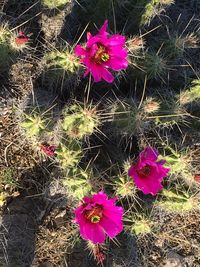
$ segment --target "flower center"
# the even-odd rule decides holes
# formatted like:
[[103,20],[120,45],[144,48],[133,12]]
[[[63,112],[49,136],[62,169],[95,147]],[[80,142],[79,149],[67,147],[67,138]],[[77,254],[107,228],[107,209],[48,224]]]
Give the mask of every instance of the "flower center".
[[151,171],[151,169],[149,165],[147,165],[142,168],[143,169],[137,170],[138,175],[143,178],[145,178],[150,175]]
[[105,53],[104,54],[103,53],[101,57],[102,61],[104,61],[105,62],[109,60],[109,54]]
[[97,205],[90,210],[86,210],[84,216],[85,214],[85,218],[89,221],[93,223],[98,223],[101,219],[103,216],[103,209],[101,205]]
[[100,46],[99,44],[98,49],[96,53],[93,58],[93,61],[98,64],[101,64],[103,62],[107,62],[109,59],[110,58],[108,52],[107,54],[107,50],[106,47],[105,47],[101,45]]
[[91,218],[91,222],[94,223],[98,223],[100,221],[101,217],[96,215],[92,217]]

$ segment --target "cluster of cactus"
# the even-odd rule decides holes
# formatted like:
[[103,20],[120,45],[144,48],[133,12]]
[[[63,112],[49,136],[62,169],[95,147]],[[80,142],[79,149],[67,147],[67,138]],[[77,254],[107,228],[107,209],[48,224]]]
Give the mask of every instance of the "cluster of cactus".
[[1,61],[0,66],[1,68],[4,67],[4,64],[9,64],[10,57],[9,53],[10,54],[9,44],[10,32],[8,29],[7,25],[5,25],[0,27],[0,53]]
[[79,167],[80,160],[83,155],[82,142],[86,136],[87,138],[96,131],[100,121],[99,115],[97,114],[96,107],[91,104],[82,104],[75,101],[74,104],[68,106],[64,108],[62,121],[60,123],[61,130],[63,133],[63,140],[67,140],[68,145],[60,145],[56,151],[58,160],[60,164],[67,174],[63,180],[63,183],[66,187],[68,194],[72,196],[77,199],[81,199],[85,195],[92,192],[92,186],[90,182],[91,170],[84,170]]
[[192,80],[191,85],[189,88],[179,94],[178,97],[179,100],[181,105],[185,105],[190,104],[193,102],[198,102],[200,99],[200,79],[194,79],[196,80]]
[[59,9],[64,7],[72,1],[70,0],[42,0],[42,5],[47,8],[50,9],[54,9],[59,8]]
[[63,180],[63,184],[66,188],[67,190],[67,194],[75,199],[81,200],[84,196],[89,195],[92,193],[92,189],[91,180],[92,174],[91,170],[86,169],[86,170],[76,167],[75,167],[68,170],[66,176]]
[[78,142],[69,140],[64,143],[60,143],[56,150],[56,156],[58,161],[63,169],[70,168],[77,166],[80,160],[82,152],[81,146]]
[[157,13],[158,15],[158,7],[162,6],[162,5],[166,6],[170,5],[174,3],[174,0],[151,0],[145,5],[144,10],[144,11],[141,17],[140,25],[142,26],[149,22]]
[[158,125],[162,127],[171,127],[175,125],[184,124],[189,114],[185,109],[183,106],[181,106],[179,102],[177,102],[176,98],[175,98],[170,94],[168,94],[162,101],[160,105],[160,112],[156,114],[157,115],[153,118],[154,120],[156,125]]
[[131,164],[129,161],[126,161],[123,165],[123,172],[119,174],[115,177],[113,178],[114,182],[113,183],[113,187],[115,190],[116,195],[121,196],[119,197],[125,198],[123,197],[129,198],[129,197],[134,199],[136,194],[136,188],[133,183],[132,179],[128,176],[128,170]]
[[119,133],[126,135],[133,135],[139,128],[142,121],[141,118],[141,114],[138,109],[133,99],[126,99],[122,101],[116,101],[112,104],[110,113],[112,117],[112,123]]
[[153,51],[151,52],[146,52],[144,56],[143,63],[143,69],[145,73],[146,76],[147,74],[147,78],[150,79],[163,80],[166,75],[168,67],[167,66],[167,62],[165,58],[157,52]]
[[33,145],[33,147],[38,149],[41,153],[53,158],[59,165],[63,172],[63,183],[66,188],[67,194],[77,199],[81,199],[85,194],[91,192],[92,188],[90,182],[91,171],[81,169],[79,166],[80,161],[83,156],[83,152],[82,143],[84,139],[94,133],[97,129],[100,122],[100,117],[97,111],[97,107],[91,104],[83,104],[76,101],[73,104],[64,106],[62,117],[57,123],[57,127],[49,127],[51,122],[47,111],[42,112],[42,108],[37,108],[21,113],[22,119],[19,126],[22,128],[27,140]]
[[176,124],[184,123],[186,118],[190,114],[177,102],[176,98],[172,98],[169,94],[169,96],[161,100],[156,100],[160,98],[147,97],[142,103],[138,103],[133,100],[135,99],[125,99],[121,101],[117,101],[112,105],[110,113],[112,117],[112,122],[113,126],[117,129],[119,133],[123,135],[127,135],[131,136],[139,132],[143,132],[144,130],[149,131],[155,126],[164,127],[171,127]]
[[170,172],[173,177],[173,178],[177,179],[176,178],[180,177],[186,185],[191,186],[195,183],[194,178],[192,172],[191,158],[189,154],[189,149],[186,149],[182,151],[175,151],[172,147],[168,145],[164,145],[164,147],[166,155],[164,157],[164,161],[165,159],[167,163],[166,165],[170,168]]
[[42,116],[41,114],[34,112],[33,113],[29,115],[29,114],[24,113],[23,116],[24,117],[20,125],[25,131],[27,138],[39,138],[39,137],[44,130],[45,130],[46,126],[46,121]]
[[115,180],[114,185],[116,195],[123,197],[129,197],[133,196],[134,198],[135,193],[135,189],[133,185],[133,181],[131,179],[127,174],[128,173],[122,173],[122,174],[117,176]]
[[[63,110],[59,110],[59,118],[56,122],[56,127],[49,127],[54,118],[50,120],[46,113],[36,109],[29,112],[22,113],[22,119],[20,125],[28,141],[32,144],[37,144],[37,148],[51,158],[55,168],[60,168],[62,183],[68,196],[77,202],[85,196],[89,196],[97,191],[95,187],[95,174],[96,168],[99,173],[98,187],[112,195],[118,196],[124,207],[129,209],[125,212],[124,220],[127,231],[137,236],[149,234],[153,231],[154,223],[149,214],[149,209],[158,208],[168,212],[187,212],[199,208],[199,202],[193,193],[195,183],[189,151],[183,145],[174,150],[172,144],[175,125],[181,132],[181,126],[186,124],[191,118],[199,117],[198,111],[193,115],[192,106],[199,105],[200,95],[200,80],[196,79],[191,82],[191,86],[177,94],[167,86],[166,81],[168,77],[170,63],[183,56],[185,49],[196,46],[197,40],[195,34],[189,34],[185,36],[174,33],[166,40],[158,39],[158,46],[151,49],[144,47],[146,43],[142,36],[134,36],[129,39],[125,47],[121,48],[121,53],[125,55],[125,49],[129,50],[131,68],[126,71],[134,74],[127,77],[135,84],[136,91],[134,97],[129,96],[121,92],[121,84],[119,84],[119,97],[114,90],[109,94],[117,98],[109,101],[109,107],[103,104],[104,97],[99,101],[99,92],[89,92],[87,96],[87,103],[81,103],[76,100],[80,95],[74,97],[72,89],[70,93],[75,99],[66,101]],[[109,153],[112,147],[109,137],[117,142],[116,149],[121,149],[121,142],[125,142],[121,136],[132,140],[136,139],[139,148],[153,145],[160,150],[164,150],[164,155],[153,162],[152,166],[158,168],[165,164],[167,170],[162,170],[170,179],[163,180],[163,184],[159,181],[159,192],[154,205],[148,203],[148,212],[144,209],[145,198],[139,190],[146,194],[156,195],[153,190],[148,192],[144,191],[144,186],[138,186],[134,175],[146,179],[150,175],[152,170],[147,163],[139,169],[138,164],[142,151],[133,164],[129,160],[123,164],[122,160],[115,164]],[[66,82],[65,89],[69,87],[71,81],[75,89],[82,69],[82,64],[69,45],[63,49],[46,52],[42,60],[42,64],[45,74],[53,83],[59,81]],[[89,9],[95,7],[93,18],[96,14],[98,9],[103,10],[97,19],[97,25],[105,15],[111,16],[110,5],[115,12],[115,7],[120,7],[124,10],[131,6],[130,12],[135,9],[134,5],[138,4],[140,11],[140,26],[146,25],[160,6],[173,4],[174,0],[157,0],[117,1],[104,0],[95,1],[89,5],[90,1],[81,0],[80,5]],[[100,160],[102,165],[92,164],[93,160],[89,149],[88,158],[84,153],[86,144],[93,143],[92,134],[103,133],[106,141],[100,139],[105,146],[108,138],[109,147],[108,151],[99,150],[99,154],[95,152],[95,159]],[[10,52],[15,50],[15,37],[6,25],[0,31],[0,55],[3,59],[9,57]],[[98,42],[95,48],[97,53],[90,58],[92,67],[85,66],[90,74],[95,76],[91,70],[102,63],[102,73],[112,76],[107,65],[107,52]],[[62,8],[72,1],[68,0],[42,0],[42,5],[49,9]],[[121,38],[109,36],[107,40],[107,32],[102,30],[97,39],[109,42]],[[98,221],[90,221],[97,224],[103,215],[101,209],[97,206],[93,211]],[[4,204],[7,194],[1,189],[0,196],[0,206]],[[95,253],[101,255],[94,243],[88,243]],[[101,104],[107,110],[103,115],[98,111]],[[162,139],[164,133],[170,140],[168,146]],[[157,149],[150,154],[150,159],[156,157]],[[102,154],[109,161],[104,164],[101,158]],[[137,167],[135,173],[131,176],[129,170]],[[102,117],[106,123],[111,122],[109,127],[104,127]],[[131,147],[135,156],[139,149]],[[85,51],[89,53],[91,48],[86,44]],[[91,95],[98,98],[89,103]],[[93,103],[98,99],[99,103],[96,107]],[[169,189],[161,190],[166,184]],[[92,85],[90,77],[88,88]],[[100,169],[106,165],[105,172]],[[160,40],[164,43],[159,46]],[[16,51],[22,50],[21,46]],[[107,164],[112,167],[107,169]],[[128,57],[124,61],[128,63]],[[143,87],[143,91],[137,90]],[[126,159],[130,156],[126,154]],[[97,67],[94,72],[98,71]]]
[[0,54],[1,60],[0,67],[0,71],[4,70],[12,61],[14,59],[15,59],[19,52],[24,50],[24,49],[28,47],[29,38],[26,36],[24,32],[18,31],[14,31],[10,30],[8,24],[2,24],[0,27]]
[[96,108],[91,105],[86,105],[84,106],[78,103],[75,103],[65,108],[63,121],[61,125],[67,136],[73,139],[81,139],[86,136],[88,136],[92,134],[96,131],[100,121],[97,112]]
[[200,208],[200,204],[198,198],[194,196],[186,191],[176,192],[167,190],[163,190],[162,194],[164,197],[164,199],[157,202],[157,205],[165,210],[169,212],[175,212],[182,213],[194,210]]
[[44,76],[45,76],[52,81],[57,81],[57,80],[70,82],[72,80],[74,85],[74,81],[76,81],[79,79],[80,65],[81,67],[79,60],[75,56],[72,51],[72,48],[68,47],[66,47],[60,51],[58,50],[51,51],[46,53],[44,56],[42,63],[43,66],[45,71]]
[[166,55],[170,58],[174,59],[178,57],[182,57],[186,49],[192,48],[196,48],[198,43],[198,39],[196,35],[193,33],[188,34],[185,36],[182,35],[177,32],[174,33],[170,34],[169,35],[169,39],[164,42],[164,48]]
[[139,236],[148,234],[152,232],[153,223],[149,217],[149,216],[142,214],[133,212],[129,212],[126,216],[125,219],[126,223],[126,227],[129,232],[133,235]]

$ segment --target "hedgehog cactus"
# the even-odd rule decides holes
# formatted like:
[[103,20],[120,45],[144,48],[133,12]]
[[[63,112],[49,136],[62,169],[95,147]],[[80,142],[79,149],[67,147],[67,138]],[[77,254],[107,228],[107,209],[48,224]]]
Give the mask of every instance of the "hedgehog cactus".
[[198,39],[196,35],[193,33],[191,33],[185,36],[182,36],[182,34],[178,34],[176,31],[175,33],[171,34],[167,40],[164,40],[164,46],[165,52],[168,57],[173,59],[178,57],[182,57],[186,49],[192,48],[196,48],[198,43]]
[[199,208],[199,200],[193,196],[184,191],[180,193],[179,192],[175,192],[168,190],[163,190],[163,192],[162,192],[165,198],[164,200],[161,200],[157,202],[157,204],[160,208],[161,207],[167,211],[172,212],[186,212],[194,210]]
[[181,105],[185,105],[189,104],[193,102],[196,102],[200,100],[200,79],[196,79],[191,82],[191,86],[186,90],[180,93],[179,100]]
[[144,48],[145,42],[142,37],[138,36],[134,36],[128,39],[126,44],[128,49],[131,54],[136,55],[137,55],[142,48]]
[[144,9],[144,12],[141,18],[140,25],[142,26],[149,22],[156,14],[158,14],[159,9],[160,5],[164,5],[166,6],[170,5],[174,3],[174,0],[149,0]]
[[137,128],[137,125],[140,120],[139,117],[140,117],[136,106],[134,102],[131,100],[126,100],[124,101],[117,101],[114,103],[113,104],[111,110],[111,115],[113,115],[112,124],[113,122],[114,127],[116,127],[119,132],[120,133],[126,135],[126,134],[131,135],[134,133]]
[[[148,100],[144,102],[144,105],[139,106],[133,99],[126,99],[123,101],[117,101],[113,104],[111,108],[112,120],[113,125],[121,135],[127,136],[125,135],[131,136],[137,133],[140,133],[146,130],[150,129],[150,125],[151,117],[148,118],[148,113],[146,110],[145,105],[149,104],[148,103]],[[152,102],[151,104],[152,104],[151,110],[149,113],[152,113],[157,112],[155,111],[159,109],[159,103]]]
[[44,64],[47,69],[47,70],[51,70],[54,75],[58,76],[63,75],[63,72],[67,72],[65,73],[69,75],[77,72],[80,65],[79,61],[75,55],[73,53],[66,49],[65,51],[60,51],[54,50],[56,51],[47,52],[44,57]]
[[166,159],[166,165],[170,167],[170,172],[174,174],[180,173],[181,172],[185,169],[187,168],[187,162],[190,160],[187,160],[187,153],[179,153],[179,152],[174,150],[171,146],[167,145],[165,145],[165,150],[167,155],[164,158],[165,161]]
[[0,26],[0,56],[1,60],[0,65],[1,70],[3,70],[8,66],[9,66],[11,62],[15,59],[18,54],[18,52],[22,51],[29,46],[27,46],[29,39],[25,34],[25,33],[21,31],[19,32],[12,32],[9,28],[7,24]]
[[69,170],[65,178],[64,180],[63,178],[63,184],[67,189],[67,194],[72,197],[78,200],[82,199],[85,195],[90,195],[92,192],[92,188],[90,182],[91,175],[91,171],[81,169],[76,167]]
[[128,175],[128,169],[129,169],[131,164],[130,161],[125,161],[123,165],[123,172],[117,176],[118,177],[113,178],[114,182],[113,184],[115,191],[116,195],[118,195],[122,197],[131,197],[135,198],[136,192],[136,188],[133,183],[133,181]]
[[9,45],[9,39],[11,34],[10,30],[9,30],[7,25],[2,25],[4,26],[0,26],[0,56],[1,60],[0,64],[0,68],[3,68],[9,65],[10,59],[10,53],[11,53]]
[[146,52],[144,59],[144,61],[142,67],[144,70],[148,78],[149,79],[164,80],[164,75],[165,77],[168,69],[166,59],[161,55],[158,54],[158,52]]
[[74,141],[69,141],[64,144],[65,143],[61,143],[56,150],[57,159],[61,167],[61,168],[65,169],[71,167],[77,166],[82,156],[82,151],[81,147],[79,143]]
[[180,176],[188,186],[192,185],[194,181],[193,177],[192,172],[191,160],[189,156],[188,157],[189,151],[187,150],[179,153],[172,149],[173,148],[169,146],[165,146],[166,152],[169,151],[170,153],[162,158],[165,160],[166,160],[166,167],[167,165],[170,169],[170,174],[176,177],[180,175]]
[[47,125],[47,123],[46,119],[42,118],[42,115],[38,114],[39,113],[34,113],[29,115],[25,113],[24,114],[24,118],[20,125],[25,131],[26,135],[28,139],[30,138],[34,138],[38,139],[40,137],[42,132],[43,132]]
[[51,9],[62,8],[66,6],[67,4],[71,2],[71,0],[42,0],[42,5],[47,8]]
[[140,24],[141,26],[144,25],[150,21],[156,14],[156,12],[155,11],[160,2],[160,0],[150,0],[148,4],[147,3],[144,9],[144,12],[141,18]]
[[126,174],[122,174],[118,176],[115,180],[114,186],[116,195],[118,195],[122,197],[134,197],[136,192],[135,193],[135,188],[133,184],[133,182],[127,174],[126,172]]
[[147,97],[142,104],[142,108],[144,113],[147,114],[152,114],[157,113],[160,109],[160,102],[157,100],[151,97]]
[[130,213],[126,215],[125,220],[127,224],[126,227],[128,231],[132,234],[137,236],[144,235],[145,235],[152,232],[152,228],[153,222],[145,215],[137,213]]
[[153,117],[152,117],[154,120],[156,125],[164,127],[171,127],[175,125],[181,124],[185,124],[186,120],[186,118],[190,115],[182,105],[181,106],[178,100],[171,94],[166,93],[166,97],[163,99],[162,100],[160,104],[160,111]]
[[64,112],[64,118],[62,123],[62,127],[66,133],[70,138],[74,138],[81,139],[85,136],[88,136],[92,134],[97,128],[99,124],[99,119],[96,110],[96,108],[91,105],[85,106],[76,103],[66,108]]

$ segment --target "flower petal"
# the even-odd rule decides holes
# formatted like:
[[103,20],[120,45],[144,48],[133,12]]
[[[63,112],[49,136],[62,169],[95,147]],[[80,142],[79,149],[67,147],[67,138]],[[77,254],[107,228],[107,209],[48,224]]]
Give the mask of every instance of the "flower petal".
[[112,83],[114,81],[114,77],[105,67],[104,69],[103,67],[102,72],[101,74],[103,79],[109,83]]
[[90,71],[93,77],[95,82],[97,82],[101,81],[102,77],[103,66],[94,64],[91,64],[91,66]]
[[88,75],[90,71],[88,70],[86,70],[84,74],[84,78]]
[[156,161],[158,157],[158,151],[154,148],[150,147],[146,147],[140,154],[140,160],[142,161],[147,159],[151,161]]
[[126,69],[128,66],[128,61],[125,59],[114,57],[110,58],[110,59],[108,63],[110,68],[117,71],[124,69]]
[[98,49],[98,47],[96,43],[92,45],[90,49],[90,53],[89,56],[91,57],[95,56],[96,53]]
[[84,56],[86,54],[86,50],[79,45],[77,45],[74,49],[75,54],[78,56]]
[[135,180],[135,185],[145,194],[150,194],[154,196],[161,190],[162,190],[163,186],[162,185],[159,181],[153,180],[148,179],[144,184],[141,180]]
[[92,37],[92,34],[89,32],[87,32],[87,38],[88,42]]
[[102,227],[97,223],[98,224],[94,224],[86,222],[87,223],[83,223],[85,224],[80,225],[80,233],[82,238],[86,240],[90,240],[95,244],[99,243],[103,243],[104,242],[106,237]]
[[132,177],[135,175],[135,166],[131,166],[128,171],[128,175]]
[[92,198],[94,202],[99,203],[97,204],[101,204],[108,200],[108,198],[106,194],[104,192],[100,191],[99,193],[93,195],[93,198]]
[[116,46],[111,46],[113,47],[109,47],[109,54],[111,57],[115,57],[125,59],[127,59],[128,55],[128,53],[126,49]]
[[116,34],[109,38],[108,42],[109,46],[125,46],[125,36],[120,35]]
[[100,27],[99,34],[102,35],[106,35],[109,33],[106,32],[108,25],[108,20],[106,20],[101,28]]
[[89,48],[93,45],[99,43],[103,45],[104,45],[108,42],[107,41],[106,42],[107,38],[101,35],[96,35],[94,36],[87,41],[87,48]]
[[[117,235],[123,230],[123,226],[122,219],[120,220],[119,221],[117,217],[116,221],[114,217],[113,218],[107,217],[105,217],[99,222],[101,223],[99,223],[106,233],[110,238],[114,238]],[[112,216],[113,213],[109,214]]]

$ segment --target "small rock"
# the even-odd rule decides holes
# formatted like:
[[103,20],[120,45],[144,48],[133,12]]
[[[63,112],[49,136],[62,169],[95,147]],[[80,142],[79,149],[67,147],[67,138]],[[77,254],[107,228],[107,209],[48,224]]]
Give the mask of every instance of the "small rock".
[[163,265],[160,266],[162,267],[185,267],[183,257],[182,257],[178,254],[174,252],[169,252],[167,255],[167,257]]

